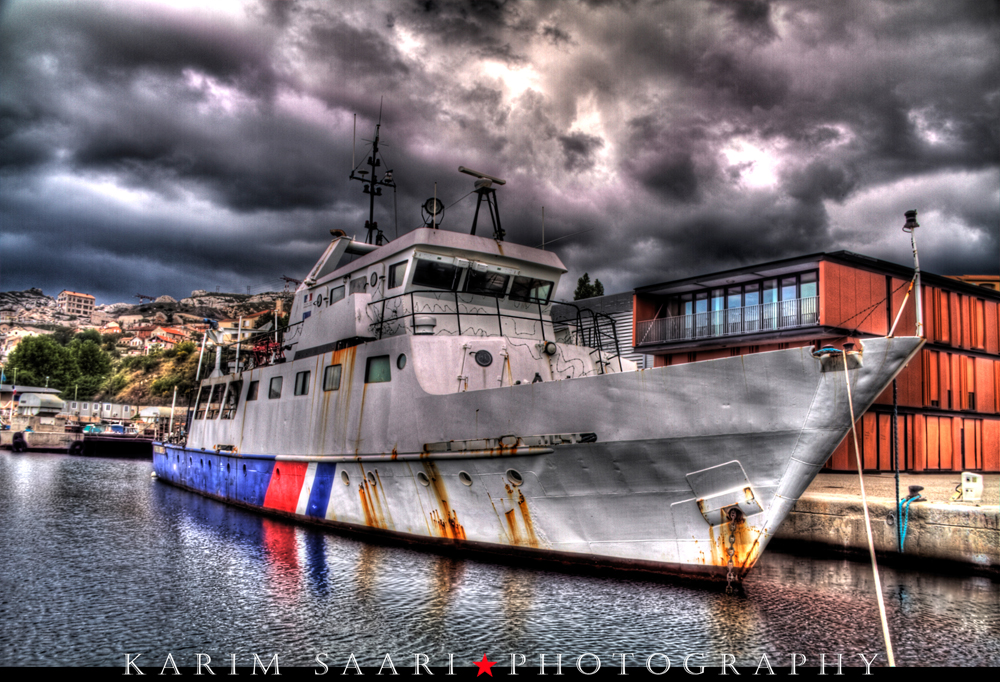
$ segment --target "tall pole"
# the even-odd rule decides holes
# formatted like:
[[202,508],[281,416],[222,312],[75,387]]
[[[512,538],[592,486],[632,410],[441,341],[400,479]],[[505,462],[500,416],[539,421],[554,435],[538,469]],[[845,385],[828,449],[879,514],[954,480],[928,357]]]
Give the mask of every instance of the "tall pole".
[[915,242],[915,229],[919,227],[916,218],[917,214],[917,210],[909,210],[904,213],[906,220],[903,230],[910,233],[915,269],[915,284],[916,292],[915,296],[916,316],[916,335],[919,337],[924,337],[922,317],[922,297],[921,290],[920,269],[917,248]]
[[200,352],[198,366],[196,374],[196,384],[200,379],[200,371],[207,338],[207,329],[203,336],[203,341]]
[[236,369],[235,371],[239,371],[239,366],[240,344],[241,339],[242,335],[242,315],[240,315],[238,325],[236,352],[235,365]]
[[168,437],[172,434],[173,430],[173,425],[177,394],[177,387],[175,384],[173,394],[173,399],[171,408],[169,424],[168,431]]

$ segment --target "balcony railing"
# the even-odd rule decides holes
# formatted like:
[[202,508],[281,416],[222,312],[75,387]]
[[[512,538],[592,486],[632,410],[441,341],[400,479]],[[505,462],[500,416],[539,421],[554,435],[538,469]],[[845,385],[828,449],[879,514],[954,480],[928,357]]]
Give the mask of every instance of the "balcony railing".
[[739,335],[814,325],[818,323],[818,296],[763,304],[642,321],[637,322],[635,346],[640,346],[688,340]]

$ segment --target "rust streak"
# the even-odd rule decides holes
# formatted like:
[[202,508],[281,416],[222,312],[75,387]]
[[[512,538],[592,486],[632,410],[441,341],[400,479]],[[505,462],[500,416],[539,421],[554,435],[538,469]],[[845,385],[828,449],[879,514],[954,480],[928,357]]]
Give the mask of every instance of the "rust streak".
[[520,489],[518,492],[518,504],[525,527],[527,538],[527,543],[533,547],[538,547],[539,545],[535,532],[532,519],[528,509],[526,499]]
[[517,526],[515,509],[509,509],[505,514],[507,524],[510,536],[513,544],[518,545],[522,544],[519,531]]

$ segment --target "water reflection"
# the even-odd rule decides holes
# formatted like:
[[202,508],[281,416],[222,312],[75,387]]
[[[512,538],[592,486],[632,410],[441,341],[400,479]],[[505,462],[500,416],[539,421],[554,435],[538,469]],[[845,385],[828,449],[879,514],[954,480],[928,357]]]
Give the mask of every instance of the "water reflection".
[[[485,654],[507,666],[511,653],[524,654],[531,669],[544,653],[550,673],[558,653],[569,670],[582,652],[597,653],[608,670],[620,665],[616,652],[633,653],[628,663],[642,665],[655,651],[667,655],[677,670],[687,654],[705,652],[700,664],[717,670],[723,653],[734,654],[739,664],[755,666],[764,653],[773,666],[787,665],[792,653],[805,654],[810,666],[843,652],[846,666],[883,649],[869,564],[765,554],[740,597],[682,586],[529,570],[370,544],[228,506],[150,479],[150,463],[0,453],[0,575],[4,597],[0,602],[0,665],[119,665],[126,652],[143,654],[142,662],[159,667],[169,651],[181,665],[193,665],[195,653],[208,653],[218,663],[236,652],[239,663],[279,653],[283,665],[313,666],[316,653],[326,652],[331,670],[340,672],[352,652],[363,665],[380,665],[388,652],[399,669],[412,665],[414,652],[428,654],[432,665],[444,665],[453,653],[457,664],[468,665]],[[896,658],[901,665],[1000,665],[1000,584],[981,578],[952,578],[886,568],[882,574]]]

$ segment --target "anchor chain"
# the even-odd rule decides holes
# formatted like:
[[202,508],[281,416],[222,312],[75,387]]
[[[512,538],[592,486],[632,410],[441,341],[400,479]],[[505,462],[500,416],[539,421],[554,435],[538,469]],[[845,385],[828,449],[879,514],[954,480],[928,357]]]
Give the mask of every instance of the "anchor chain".
[[729,545],[727,552],[728,557],[727,566],[728,568],[726,594],[733,594],[733,581],[737,579],[734,573],[735,539],[735,526],[741,517],[740,511],[737,507],[733,507],[728,512],[728,516],[730,523],[730,531],[728,539]]

